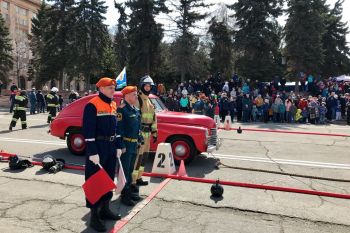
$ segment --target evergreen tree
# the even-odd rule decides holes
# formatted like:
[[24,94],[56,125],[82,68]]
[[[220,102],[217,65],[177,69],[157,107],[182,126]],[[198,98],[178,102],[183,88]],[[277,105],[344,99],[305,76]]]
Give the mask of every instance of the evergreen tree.
[[322,40],[325,29],[324,20],[325,4],[325,0],[311,0],[307,1],[301,0],[289,0],[287,14],[288,12],[288,17],[285,28],[285,39],[286,45],[285,50],[285,54],[287,61],[288,71],[294,76],[300,72],[314,73],[319,72],[324,60],[324,53]]
[[325,16],[325,33],[322,40],[325,60],[321,68],[322,70],[322,76],[325,78],[337,76],[345,74],[350,72],[350,50],[348,45],[346,41],[346,36],[348,32],[348,28],[347,23],[342,22],[343,4],[344,0],[338,0],[332,9],[329,9],[329,12]]
[[190,30],[196,27],[196,22],[204,19],[208,15],[199,13],[200,8],[208,7],[209,5],[204,4],[203,0],[180,0],[179,4],[175,6],[176,12],[180,15],[173,20],[177,26],[179,36],[175,40],[173,44],[173,54],[175,66],[178,73],[180,74],[182,83],[187,78],[185,77],[193,75],[192,66],[194,63],[195,58],[194,55],[197,49],[198,45],[198,38]]
[[280,48],[281,36],[281,29],[276,19],[282,14],[282,0],[253,0],[249,1],[239,0],[237,2],[229,7],[235,11],[234,15],[237,21],[238,30],[235,31],[234,46],[237,51],[240,55],[236,62],[235,66],[237,73],[246,78],[258,80],[265,80],[275,76],[281,74]]
[[127,15],[125,11],[125,6],[122,5],[124,4],[119,4],[115,2],[115,8],[117,8],[120,16],[118,20],[117,31],[115,35],[114,44],[114,49],[116,54],[117,66],[118,70],[121,71],[127,64],[127,52],[128,48],[127,31]]
[[29,79],[33,80],[36,87],[39,88],[41,79],[39,76],[41,68],[42,59],[41,59],[45,45],[45,41],[44,40],[47,29],[48,18],[47,11],[47,5],[44,0],[42,3],[35,18],[32,19],[31,35],[29,35],[30,43],[30,49],[32,53],[32,57],[29,62],[28,75]]
[[74,26],[76,22],[74,4],[74,0],[49,0],[52,4],[48,11],[48,16],[47,31],[44,36],[44,46],[41,61],[40,84],[50,80],[59,80],[61,89],[63,86],[63,78],[64,74],[71,75],[71,73],[74,68],[76,58],[76,49],[74,41]]
[[117,60],[117,56],[112,46],[112,42],[110,41],[108,44],[108,46],[104,48],[103,56],[102,57],[101,61],[101,65],[100,65],[102,69],[101,71],[100,77],[105,77],[116,78],[116,74],[117,76],[121,70],[117,67],[116,66]]
[[107,27],[103,22],[106,18],[102,15],[106,13],[107,7],[103,5],[105,2],[98,0],[81,0],[78,4],[76,11],[76,19],[77,21],[74,28],[75,38],[74,42],[77,49],[78,49],[76,57],[79,58],[75,61],[75,65],[78,74],[83,74],[87,85],[91,85],[90,77],[96,75],[102,71],[101,60],[103,57],[107,47],[110,46],[110,40]]
[[130,19],[128,23],[128,38],[129,42],[128,61],[129,69],[131,74],[131,78],[135,81],[139,79],[142,76],[146,74],[154,75],[154,72],[160,61],[160,50],[159,46],[163,37],[163,32],[162,25],[155,22],[155,16],[159,15],[162,12],[167,14],[168,9],[165,5],[165,0],[130,0],[125,4],[130,8],[131,12]]
[[159,65],[156,69],[155,73],[152,77],[155,82],[159,83],[159,82],[163,83],[167,86],[168,85],[172,85],[174,81],[176,78],[176,72],[172,62],[171,48],[171,44],[163,42],[160,45],[160,61],[161,61]]
[[224,73],[224,77],[229,77],[232,72],[231,59],[232,61],[232,41],[231,34],[229,30],[225,21],[218,22],[215,17],[210,21],[210,26],[208,32],[211,36],[211,40],[212,42],[210,54],[211,62],[211,69],[212,73],[220,71],[223,75]]
[[13,65],[12,54],[12,47],[11,40],[9,36],[9,32],[7,27],[5,26],[5,22],[0,13],[0,80],[2,80],[4,84],[8,84],[8,72],[12,69]]

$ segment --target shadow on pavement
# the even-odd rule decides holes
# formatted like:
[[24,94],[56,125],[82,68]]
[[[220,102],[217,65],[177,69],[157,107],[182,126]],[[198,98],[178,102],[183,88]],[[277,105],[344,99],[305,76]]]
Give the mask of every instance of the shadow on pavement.
[[39,128],[46,128],[47,127],[48,129],[49,125],[47,122],[46,124],[38,125],[31,126],[28,128],[34,128],[32,129]]
[[206,174],[208,174],[215,170],[215,166],[217,161],[215,158],[206,156],[201,154],[202,155],[198,155],[196,159],[192,161],[193,162],[187,165],[186,166],[186,171],[188,176],[202,178],[206,176]]

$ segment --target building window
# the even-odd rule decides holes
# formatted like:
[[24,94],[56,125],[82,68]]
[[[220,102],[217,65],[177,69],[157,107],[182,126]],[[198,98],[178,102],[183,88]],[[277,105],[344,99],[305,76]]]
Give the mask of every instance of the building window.
[[20,15],[26,16],[28,11],[27,10],[20,7],[16,6],[16,12],[19,16]]
[[6,13],[2,13],[2,16],[5,21],[9,20],[9,15]]
[[2,7],[3,8],[7,10],[9,9],[9,3],[5,1],[2,1],[2,5],[1,3]]
[[29,25],[28,24],[28,20],[24,19],[16,18],[16,20],[17,24],[25,26]]

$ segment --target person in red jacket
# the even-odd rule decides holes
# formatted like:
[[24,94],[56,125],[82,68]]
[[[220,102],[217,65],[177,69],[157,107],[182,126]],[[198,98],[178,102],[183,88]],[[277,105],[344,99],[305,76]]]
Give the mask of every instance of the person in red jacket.
[[298,106],[299,107],[297,108],[302,110],[308,106],[308,103],[306,99],[304,98],[302,98],[299,102]]

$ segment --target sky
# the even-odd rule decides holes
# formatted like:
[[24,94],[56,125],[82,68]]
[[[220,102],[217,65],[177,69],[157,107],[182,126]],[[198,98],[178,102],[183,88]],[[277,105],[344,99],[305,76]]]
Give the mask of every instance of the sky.
[[[119,16],[117,9],[114,8],[114,0],[109,0],[105,0],[108,7],[108,10],[106,16],[105,14],[106,19],[105,23],[112,29],[114,28],[117,23]],[[344,22],[348,22],[349,28],[350,26],[350,0],[345,0],[343,4],[343,20]],[[204,0],[205,3],[210,4],[224,3],[225,4],[231,4],[236,1],[234,0]],[[169,25],[169,21],[166,19],[167,17],[163,15],[158,18],[158,21],[165,25],[165,27],[167,27],[166,25]],[[336,1],[337,0],[327,0],[327,3],[333,6]],[[281,24],[284,24],[286,17],[281,17],[279,20]],[[209,12],[215,10],[215,6],[208,8]],[[118,4],[119,3],[125,2],[125,0],[115,0]],[[205,22],[201,22],[200,21],[199,26],[205,25]],[[347,37],[349,42],[350,40],[350,33]]]

